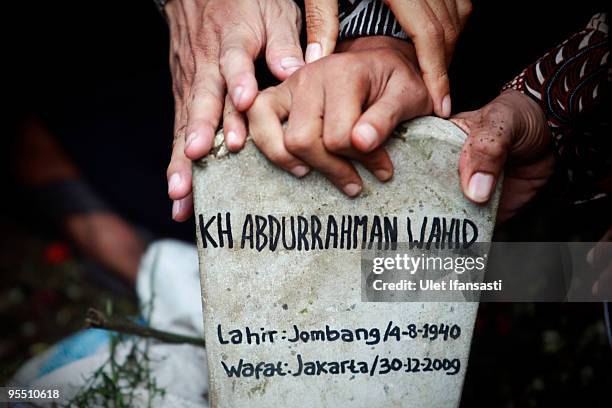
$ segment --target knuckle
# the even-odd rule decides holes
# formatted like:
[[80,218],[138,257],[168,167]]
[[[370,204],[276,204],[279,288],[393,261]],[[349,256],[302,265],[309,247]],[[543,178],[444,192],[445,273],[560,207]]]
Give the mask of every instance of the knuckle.
[[296,131],[292,132],[286,132],[284,139],[285,146],[290,153],[297,154],[308,152],[313,146],[313,137],[304,131]]
[[303,66],[292,74],[289,79],[279,86],[286,86],[290,89],[292,94],[296,95],[296,98],[301,96],[308,95],[312,92],[314,83],[317,83],[320,77],[312,68],[312,64],[308,64]]
[[[327,77],[324,72],[340,72],[343,74],[333,80],[336,87],[341,83],[345,86],[355,86],[359,89],[367,89],[371,83],[371,79],[370,75],[372,70],[364,61],[362,55],[350,53],[344,54],[331,54],[325,58],[325,68],[323,71],[323,66],[317,66],[313,64],[309,64],[300,69],[298,72],[303,71],[305,75],[314,76],[317,70],[321,70],[324,77]],[[382,51],[372,51],[380,54],[380,61],[384,61],[390,65],[393,63],[382,55]],[[382,68],[379,72],[385,72]],[[312,87],[312,83],[310,79],[310,87]],[[305,78],[307,81],[309,78]]]
[[288,158],[286,154],[280,149],[272,149],[267,152],[266,153],[266,157],[272,162],[276,164],[281,166],[285,165],[288,161]]
[[219,66],[221,71],[227,69],[229,65],[232,60],[232,58],[235,54],[235,48],[233,47],[225,47],[220,51],[219,58]]
[[223,46],[219,53],[219,64],[222,70],[228,68],[232,65],[243,67],[246,65],[249,60],[253,61],[252,55],[257,54],[258,49],[251,44],[245,43],[234,43],[232,44],[228,44]]
[[221,53],[219,59],[219,69],[221,73],[225,76],[227,80],[231,80],[232,77],[228,75],[233,73],[235,76],[235,72],[232,72],[232,69],[238,66],[241,72],[244,68],[244,64],[240,54],[240,51],[233,47],[229,48],[225,48]]
[[338,130],[335,130],[323,136],[323,144],[326,149],[331,152],[341,152],[345,150],[350,147],[350,142],[348,136],[348,132],[342,132]]
[[355,55],[347,55],[347,59],[343,59],[337,58],[334,62],[336,67],[338,68],[339,72],[345,72],[347,78],[353,78],[362,82],[367,81],[369,78],[367,65]]

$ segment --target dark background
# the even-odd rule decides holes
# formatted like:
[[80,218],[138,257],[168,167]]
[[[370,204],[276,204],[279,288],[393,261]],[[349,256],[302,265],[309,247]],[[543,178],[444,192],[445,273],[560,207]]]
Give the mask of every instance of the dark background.
[[[4,191],[0,206],[1,243],[0,268],[0,313],[3,324],[0,334],[0,384],[23,361],[81,326],[88,302],[98,303],[117,294],[65,271],[66,266],[52,264],[44,257],[49,245],[66,239],[32,207],[12,176],[13,163],[19,159],[12,150],[22,120],[33,114],[42,118],[97,192],[126,218],[159,236],[193,240],[193,222],[178,225],[170,220],[170,202],[167,197],[165,171],[171,152],[173,109],[168,62],[168,34],[166,24],[150,0],[123,2],[21,2],[4,17],[8,20],[3,62],[6,68],[4,131],[1,160]],[[601,304],[482,304],[480,309],[462,404],[466,407],[479,406],[527,407],[558,406],[612,406],[608,390],[612,383],[612,359],[604,330]],[[508,2],[474,1],[474,12],[457,48],[451,69],[453,112],[477,109],[498,94],[500,87],[540,55],[585,25],[593,13],[604,10],[604,2],[512,1]],[[496,233],[499,240],[598,240],[609,224],[610,200],[573,208],[553,186],[514,220]],[[66,293],[68,285],[76,285],[82,292],[77,298]],[[69,261],[79,264],[77,253]]]

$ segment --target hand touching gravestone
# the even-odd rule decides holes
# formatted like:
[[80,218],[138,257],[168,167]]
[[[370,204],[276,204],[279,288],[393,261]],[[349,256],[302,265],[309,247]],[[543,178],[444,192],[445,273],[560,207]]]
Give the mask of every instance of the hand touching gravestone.
[[372,245],[424,241],[463,245],[491,241],[498,196],[482,207],[465,200],[457,178],[457,162],[465,134],[449,121],[433,118],[422,118],[400,126],[386,146],[396,169],[393,179],[383,185],[364,171],[364,188],[360,196],[349,200],[321,175],[314,173],[300,180],[271,165],[250,141],[239,154],[228,154],[219,134],[213,154],[194,165],[194,187],[206,341],[210,374],[210,396],[213,407],[315,407],[458,406],[466,369],[477,304],[458,296],[447,302],[416,301],[407,293],[402,302],[373,302],[367,293],[368,280],[362,276],[362,266]]

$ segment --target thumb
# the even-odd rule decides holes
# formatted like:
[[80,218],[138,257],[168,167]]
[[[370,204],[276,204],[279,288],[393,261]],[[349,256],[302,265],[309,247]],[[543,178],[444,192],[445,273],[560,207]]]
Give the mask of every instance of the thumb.
[[285,14],[282,14],[280,18],[274,13],[268,13],[267,17],[266,30],[267,41],[265,55],[268,66],[275,77],[280,80],[283,81],[300,68],[305,65],[299,38],[299,32],[301,27],[299,9],[294,13],[290,10],[286,10]]
[[[511,140],[511,130],[509,126],[499,126],[499,122],[484,117],[481,122],[470,128],[468,135],[464,143],[459,162],[460,183],[464,195],[470,200],[478,204],[486,203],[490,198],[506,162]],[[466,121],[459,119],[451,119],[461,128],[466,130]]]
[[325,56],[332,54],[335,48],[339,28],[338,13],[338,0],[305,0],[305,10],[307,30],[307,46],[305,55],[306,63],[311,63]]

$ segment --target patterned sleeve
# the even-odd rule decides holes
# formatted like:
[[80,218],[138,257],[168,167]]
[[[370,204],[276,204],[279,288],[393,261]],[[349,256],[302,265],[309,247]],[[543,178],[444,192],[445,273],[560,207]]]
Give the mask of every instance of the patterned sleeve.
[[528,67],[502,89],[515,89],[529,96],[539,104],[545,113],[550,128],[555,140],[557,151],[561,156],[572,135],[572,130],[578,119],[594,110],[604,98],[609,90],[611,75],[609,59],[609,49],[607,15],[603,13],[595,15],[584,29],[576,33]]
[[358,37],[371,36],[388,36],[409,41],[408,35],[404,32],[391,11],[381,0],[339,0],[339,40]]

